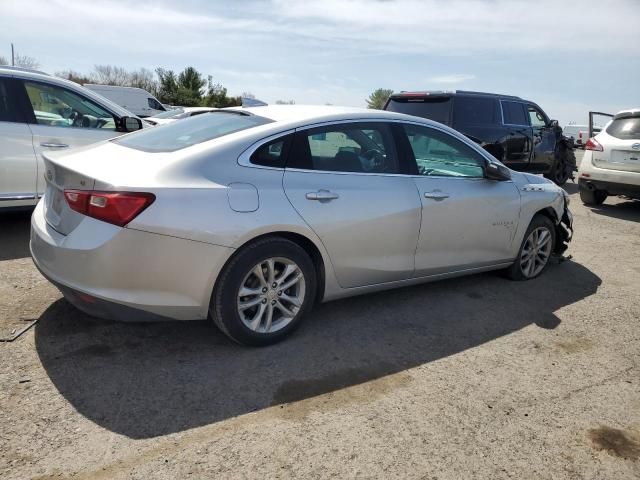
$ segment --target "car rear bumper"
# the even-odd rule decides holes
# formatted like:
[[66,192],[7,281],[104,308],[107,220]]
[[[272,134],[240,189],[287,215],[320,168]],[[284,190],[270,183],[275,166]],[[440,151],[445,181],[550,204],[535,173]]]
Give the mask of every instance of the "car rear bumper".
[[579,178],[578,183],[580,190],[600,190],[605,191],[610,195],[622,195],[634,198],[640,198],[640,185],[636,185],[630,184],[613,182],[609,181],[589,178]]
[[86,217],[73,232],[66,236],[57,232],[46,223],[41,201],[32,214],[30,249],[35,264],[45,277],[58,287],[70,302],[89,314],[105,318],[128,321],[140,321],[163,318],[182,320],[203,319],[207,316],[210,297],[217,274],[233,250],[229,248],[114,226]]

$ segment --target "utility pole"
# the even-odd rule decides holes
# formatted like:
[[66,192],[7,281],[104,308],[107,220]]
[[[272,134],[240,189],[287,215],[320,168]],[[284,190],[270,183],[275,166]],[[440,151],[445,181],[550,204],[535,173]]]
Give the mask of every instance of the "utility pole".
[[13,43],[11,43],[11,48],[12,62],[12,66],[15,66],[15,62],[14,47]]

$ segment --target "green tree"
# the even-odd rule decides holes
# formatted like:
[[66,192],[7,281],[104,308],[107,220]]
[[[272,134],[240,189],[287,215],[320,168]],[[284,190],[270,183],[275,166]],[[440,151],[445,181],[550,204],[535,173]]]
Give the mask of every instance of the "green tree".
[[242,105],[242,97],[231,97],[227,96],[227,89],[220,84],[214,82],[212,76],[208,76],[207,83],[207,88],[205,96],[203,100],[203,106],[222,108]]
[[367,100],[367,108],[374,109],[383,109],[386,102],[390,96],[394,91],[390,89],[378,88],[372,93],[370,95]]

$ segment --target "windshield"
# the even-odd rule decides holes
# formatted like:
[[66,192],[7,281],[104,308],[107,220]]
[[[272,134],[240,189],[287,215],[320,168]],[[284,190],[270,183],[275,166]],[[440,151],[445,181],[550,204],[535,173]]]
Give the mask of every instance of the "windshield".
[[391,98],[385,109],[389,111],[402,113],[426,118],[441,123],[448,124],[450,120],[451,103],[451,97],[435,97],[433,98]]
[[117,138],[110,141],[130,148],[150,152],[171,152],[236,132],[273,122],[271,120],[263,117],[226,112],[217,112],[213,114],[193,116],[180,121],[140,131],[136,133]]
[[153,118],[164,119],[172,118],[177,117],[182,114],[185,113],[184,109],[180,108],[176,108],[176,109],[167,110],[167,111],[153,115]]
[[627,140],[633,140],[640,139],[640,113],[629,117],[632,118],[616,118],[610,123],[606,130],[607,133],[615,138]]

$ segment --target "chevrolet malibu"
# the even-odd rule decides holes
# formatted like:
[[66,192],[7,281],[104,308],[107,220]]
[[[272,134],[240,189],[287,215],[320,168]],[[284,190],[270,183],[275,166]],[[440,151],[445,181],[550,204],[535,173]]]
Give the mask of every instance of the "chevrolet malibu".
[[220,110],[124,136],[71,152],[45,154],[46,193],[32,215],[31,250],[36,267],[78,308],[97,317],[122,320],[169,319],[190,320],[211,318],[231,339],[246,345],[266,345],[282,339],[294,330],[316,302],[490,270],[503,270],[514,280],[530,280],[541,274],[554,254],[562,254],[571,238],[571,217],[565,192],[543,177],[511,171],[484,150],[450,128],[425,119],[390,112],[337,107],[265,106]]

